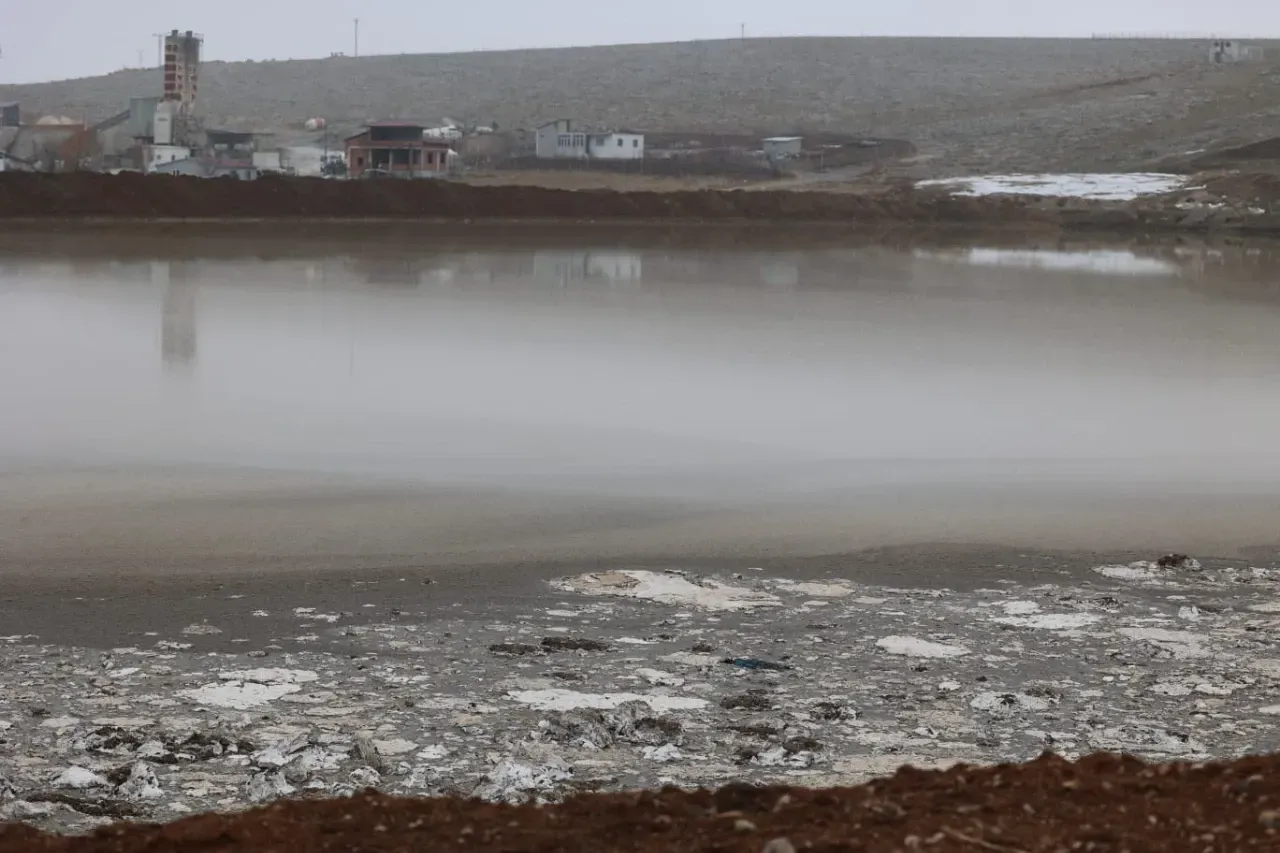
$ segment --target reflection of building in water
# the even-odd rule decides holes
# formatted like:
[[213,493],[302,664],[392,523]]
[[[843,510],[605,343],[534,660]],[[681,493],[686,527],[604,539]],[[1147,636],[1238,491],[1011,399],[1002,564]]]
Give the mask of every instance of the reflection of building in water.
[[195,363],[197,347],[196,310],[196,286],[186,280],[180,265],[164,261],[152,263],[152,280],[163,287],[162,307],[161,354],[165,366],[189,367]]
[[759,269],[761,282],[771,288],[789,289],[797,287],[800,282],[800,266],[796,257],[788,255],[782,255],[762,261]]
[[534,280],[540,285],[553,286],[566,286],[576,282],[605,281],[614,283],[639,281],[643,278],[641,257],[639,253],[611,251],[539,251],[534,254],[533,263]]
[[358,279],[372,285],[417,287],[426,284],[435,284],[452,281],[456,273],[457,257],[435,253],[422,255],[418,254],[384,252],[354,257],[349,261],[349,271]]

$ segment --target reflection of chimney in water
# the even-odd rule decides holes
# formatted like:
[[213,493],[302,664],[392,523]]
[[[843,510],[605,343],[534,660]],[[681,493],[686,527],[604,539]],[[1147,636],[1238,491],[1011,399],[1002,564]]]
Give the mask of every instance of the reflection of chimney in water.
[[195,363],[197,347],[196,316],[196,290],[194,285],[184,281],[180,271],[175,280],[173,264],[169,262],[157,262],[152,265],[153,282],[163,284],[162,311],[161,349],[162,359],[166,367],[190,367]]

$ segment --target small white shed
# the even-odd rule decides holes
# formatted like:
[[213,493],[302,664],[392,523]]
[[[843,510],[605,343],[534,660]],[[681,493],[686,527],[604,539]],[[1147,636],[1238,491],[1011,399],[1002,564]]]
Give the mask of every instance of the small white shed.
[[1220,39],[1213,42],[1210,53],[1210,59],[1213,64],[1230,64],[1251,61],[1262,58],[1262,51],[1258,47],[1246,45],[1236,40],[1230,40]]
[[596,160],[643,160],[645,155],[645,138],[643,134],[618,131],[591,135],[589,149],[589,158]]

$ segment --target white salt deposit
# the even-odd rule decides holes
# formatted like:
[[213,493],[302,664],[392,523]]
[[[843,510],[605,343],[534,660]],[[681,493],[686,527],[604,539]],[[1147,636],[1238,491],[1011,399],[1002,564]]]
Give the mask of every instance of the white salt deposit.
[[648,668],[640,668],[635,671],[636,674],[647,681],[651,684],[660,686],[677,687],[683,686],[685,682],[684,678],[659,670]]
[[236,681],[224,681],[205,685],[192,689],[179,691],[177,695],[201,705],[238,710],[246,710],[266,704],[292,693],[298,692],[301,688],[295,684],[266,684]]
[[218,673],[219,679],[226,681],[240,681],[261,684],[297,684],[313,682],[319,679],[318,674],[313,671],[276,668],[259,668],[247,670],[223,671]]
[[668,743],[658,746],[647,746],[642,749],[642,754],[645,759],[662,763],[677,761],[683,758],[683,754],[679,748],[673,744]]
[[1051,702],[1047,699],[1022,693],[1004,693],[986,692],[980,694],[970,701],[970,706],[974,709],[996,714],[1009,714],[1029,711],[1034,712],[1047,710],[1051,706]]
[[1127,565],[1106,565],[1094,567],[1094,572],[1110,579],[1134,582],[1150,582],[1163,580],[1168,577],[1169,573],[1152,562],[1137,562]]
[[665,662],[678,664],[690,667],[705,667],[714,666],[720,663],[721,659],[715,655],[699,654],[687,652],[677,652],[664,656],[660,659]]
[[1015,601],[1001,604],[1006,616],[994,618],[994,621],[1000,624],[1036,629],[1064,631],[1082,628],[1100,621],[1101,617],[1093,614],[1074,613],[1066,614],[1042,614],[1040,604],[1028,601]]
[[1262,613],[1280,613],[1280,601],[1274,601],[1247,607],[1250,611]]
[[567,711],[583,709],[610,710],[630,701],[640,701],[648,704],[655,713],[663,713],[673,711],[702,709],[709,703],[705,700],[692,697],[682,697],[652,694],[646,695],[627,693],[593,694],[554,688],[537,690],[511,691],[506,695],[517,702],[528,705],[538,710],[555,711]]
[[732,586],[710,579],[700,579],[695,583],[681,575],[640,570],[623,570],[588,574],[552,582],[556,588],[582,594],[632,598],[679,606],[689,606],[712,611],[739,611],[765,606],[777,606],[781,603],[775,595]]
[[83,767],[73,766],[63,771],[54,782],[54,787],[81,790],[110,787],[110,783],[100,775]]
[[1174,658],[1183,659],[1204,657],[1209,654],[1203,647],[1203,637],[1190,632],[1141,627],[1119,628],[1118,633],[1132,640],[1148,643],[1171,654]]
[[164,792],[154,771],[146,762],[138,761],[132,767],[128,779],[117,788],[117,795],[124,799],[134,801],[142,801],[155,800],[164,797]]
[[794,593],[819,598],[843,598],[852,594],[853,589],[846,585],[837,583],[799,582],[788,580],[778,580],[775,585],[784,592]]
[[417,748],[416,742],[401,738],[385,740],[374,740],[373,743],[380,755],[390,757],[403,755],[413,751]]
[[510,758],[503,759],[487,774],[484,781],[474,793],[478,798],[496,802],[513,802],[524,801],[529,793],[549,790],[559,783],[573,778],[572,767],[560,757],[553,756],[536,763],[520,761]]
[[1065,173],[1061,174],[1012,174],[929,180],[918,182],[917,187],[939,187],[952,190],[952,194],[962,196],[1023,195],[1046,197],[1065,197],[1096,200],[1127,201],[1146,196],[1173,192],[1185,184],[1185,176],[1162,173]]
[[889,636],[876,641],[876,647],[890,654],[916,658],[950,658],[963,656],[969,654],[969,649],[959,646],[932,642],[912,637],[900,636]]

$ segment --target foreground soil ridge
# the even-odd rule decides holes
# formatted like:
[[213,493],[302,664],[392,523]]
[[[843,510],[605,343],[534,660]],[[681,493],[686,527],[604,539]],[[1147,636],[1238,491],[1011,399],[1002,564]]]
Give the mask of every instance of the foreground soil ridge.
[[699,190],[672,192],[555,189],[509,186],[474,186],[444,181],[336,181],[314,178],[267,178],[255,182],[130,174],[108,175],[87,172],[58,175],[20,173],[0,174],[0,219],[61,218],[217,219],[228,218],[400,218],[562,220],[789,220],[880,223],[912,222],[1026,224],[1035,218],[1024,200],[964,198],[891,190],[873,195],[751,191]]
[[1259,192],[1270,198],[1274,187],[1247,176],[1224,188],[1254,201],[1187,202],[1175,194],[1125,202],[1015,195],[953,195],[941,189],[918,189],[909,184],[868,188],[865,192],[711,189],[673,191],[588,189],[571,190],[511,185],[478,186],[448,181],[346,181],[274,176],[255,181],[84,172],[58,175],[0,173],[0,221],[10,223],[80,220],[88,221],[225,222],[266,220],[304,222],[402,221],[637,224],[646,223],[742,223],[845,226],[884,233],[893,230],[1008,229],[1022,233],[1073,232],[1128,234],[1205,232],[1280,235],[1280,215],[1274,205],[1257,208]]
[[925,771],[904,767],[891,777],[857,787],[820,790],[732,783],[715,791],[668,788],[659,791],[576,795],[558,804],[497,804],[454,797],[404,799],[367,790],[349,798],[281,801],[234,815],[205,814],[167,824],[115,824],[78,837],[49,835],[18,823],[0,827],[2,853],[93,853],[215,851],[464,851],[719,851],[723,853],[783,853],[802,850],[856,853],[927,850],[942,853],[1093,850],[1172,853],[1196,851],[1273,851],[1280,848],[1280,756],[1252,757],[1225,764],[1148,764],[1129,756],[1099,753],[1073,763],[1048,753],[1031,763],[980,768],[962,764],[945,771]]

